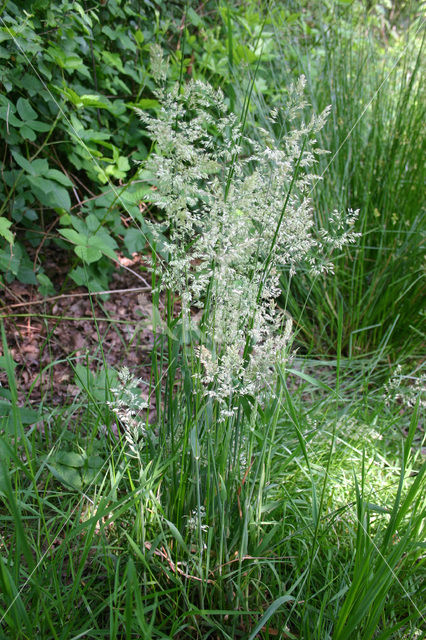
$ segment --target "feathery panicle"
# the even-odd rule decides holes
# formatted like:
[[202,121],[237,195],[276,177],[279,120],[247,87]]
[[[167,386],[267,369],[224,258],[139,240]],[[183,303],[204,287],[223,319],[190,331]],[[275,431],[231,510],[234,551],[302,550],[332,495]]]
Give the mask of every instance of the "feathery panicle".
[[[275,303],[280,293],[279,279],[281,270],[288,269],[293,274],[303,261],[315,273],[331,271],[333,265],[322,257],[356,238],[352,226],[356,213],[350,212],[347,220],[335,211],[331,215],[336,237],[323,230],[315,234],[312,204],[309,196],[314,182],[320,179],[313,171],[319,150],[313,137],[325,124],[329,109],[289,132],[279,136],[278,144],[270,133],[260,128],[248,135],[235,115],[229,113],[221,91],[215,91],[209,84],[191,81],[183,87],[175,86],[167,93],[162,86],[157,93],[162,109],[154,116],[139,112],[154,143],[154,151],[143,168],[151,177],[155,188],[152,199],[164,212],[168,237],[166,263],[162,272],[161,287],[176,291],[181,297],[184,316],[189,319],[189,309],[195,306],[204,309],[202,340],[198,353],[202,368],[201,378],[206,394],[229,408],[235,395],[261,393],[264,388],[273,389],[276,365],[284,363],[288,355],[292,324]],[[277,127],[280,121],[301,119],[307,103],[303,96],[305,81],[303,77],[290,89],[288,103],[284,109],[271,110],[270,119]],[[156,74],[162,82],[165,76],[160,72]],[[203,308],[208,297],[209,309]],[[152,56],[158,61],[158,51]]]

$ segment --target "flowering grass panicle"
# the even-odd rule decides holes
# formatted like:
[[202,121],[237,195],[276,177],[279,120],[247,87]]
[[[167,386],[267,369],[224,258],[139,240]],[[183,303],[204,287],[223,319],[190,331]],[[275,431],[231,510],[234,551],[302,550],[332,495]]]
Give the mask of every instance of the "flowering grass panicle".
[[131,456],[139,458],[140,453],[139,449],[141,440],[146,434],[141,416],[141,412],[148,408],[148,403],[141,397],[138,389],[141,379],[137,379],[132,375],[127,367],[123,367],[118,373],[119,381],[118,387],[111,388],[111,392],[114,396],[114,400],[107,403],[111,410],[116,416],[123,428],[125,438],[127,442]]
[[[280,274],[284,268],[294,274],[302,262],[316,273],[332,270],[332,264],[325,258],[331,249],[353,241],[355,236],[351,229],[356,214],[351,211],[347,220],[335,211],[330,215],[337,236],[323,230],[316,234],[310,196],[314,183],[321,179],[313,170],[321,150],[316,147],[315,135],[325,124],[330,108],[304,123],[304,78],[290,88],[288,102],[284,109],[275,109],[270,112],[271,133],[259,127],[247,127],[228,111],[222,92],[205,83],[192,80],[184,86],[176,84],[168,93],[163,86],[165,76],[162,71],[157,96],[162,108],[154,116],[139,111],[154,144],[154,149],[143,169],[155,187],[152,199],[164,212],[168,240],[161,260],[161,287],[177,292],[181,298],[184,317],[190,322],[190,308],[194,306],[204,309],[199,353],[202,368],[199,374],[207,395],[216,399],[232,414],[232,399],[235,395],[260,393],[264,388],[273,389],[275,365],[284,363],[289,351],[291,323],[275,302],[280,293]],[[155,68],[164,69],[160,53],[157,47],[153,52]],[[293,130],[287,131],[288,122],[300,121]]]
[[402,369],[402,365],[397,365],[392,375],[384,386],[384,390],[383,399],[388,407],[395,403],[407,408],[414,408],[418,402],[420,407],[426,408],[426,374],[414,375],[404,375]]
[[205,524],[206,515],[206,511],[204,506],[200,506],[200,508],[193,509],[190,515],[185,517],[187,521],[186,523],[187,527],[190,532],[195,532],[199,530],[202,532],[207,532],[209,528],[207,524]]

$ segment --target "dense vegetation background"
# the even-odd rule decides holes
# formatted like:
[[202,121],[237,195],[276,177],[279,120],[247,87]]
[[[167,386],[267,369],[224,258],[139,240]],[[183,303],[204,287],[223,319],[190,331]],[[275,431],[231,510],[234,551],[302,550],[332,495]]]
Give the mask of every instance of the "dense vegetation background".
[[[372,0],[173,2],[127,0],[5,2],[0,7],[0,130],[2,139],[0,193],[0,292],[3,344],[0,360],[0,492],[1,498],[0,627],[3,638],[349,638],[417,638],[424,637],[424,497],[424,432],[421,417],[424,406],[424,118],[424,2]],[[287,267],[280,272],[280,304],[293,319],[295,355],[270,402],[259,406],[252,396],[242,400],[236,420],[217,427],[213,410],[193,400],[187,352],[192,341],[178,320],[180,300],[157,293],[147,263],[167,240],[166,214],[153,198],[154,177],[144,168],[157,149],[138,110],[154,118],[162,114],[149,52],[155,43],[169,56],[167,90],[198,80],[222,89],[227,107],[253,135],[262,126],[276,142],[280,136],[266,115],[286,102],[290,85],[305,75],[307,101],[316,115],[332,105],[327,125],[317,133],[318,145],[331,153],[319,156],[311,197],[316,225],[331,231],[333,211],[360,210],[354,227],[360,238],[333,255],[334,274],[313,274],[302,264],[294,277]],[[121,364],[128,364],[144,382],[144,445],[123,430],[111,409]],[[88,353],[77,338],[73,352],[54,351],[53,334],[71,315],[78,316],[97,345]],[[18,349],[33,322],[40,322],[40,343],[26,352],[33,366],[28,377]],[[61,296],[92,293],[86,310],[59,307]],[[117,333],[109,352],[103,326],[106,318]],[[144,363],[131,357],[145,338]],[[128,291],[139,285],[149,297],[142,301]],[[140,395],[141,386],[127,379],[128,388]],[[293,127],[290,117],[280,124],[286,133]],[[121,302],[107,291],[123,288]],[[123,268],[134,280],[120,280]]]

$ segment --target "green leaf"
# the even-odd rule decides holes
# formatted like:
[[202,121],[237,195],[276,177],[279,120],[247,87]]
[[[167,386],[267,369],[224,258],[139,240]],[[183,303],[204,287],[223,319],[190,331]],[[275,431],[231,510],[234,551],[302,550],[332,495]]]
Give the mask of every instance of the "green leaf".
[[90,264],[99,260],[102,256],[102,251],[96,247],[92,247],[85,245],[79,245],[75,247],[75,253],[86,263]]
[[87,462],[88,467],[94,469],[101,469],[104,463],[104,459],[101,456],[97,455],[92,455],[88,457]]
[[19,98],[17,102],[17,110],[20,116],[23,121],[33,120],[37,120],[37,113],[32,107],[29,101],[23,98]]
[[2,217],[0,217],[0,236],[4,237],[10,244],[12,244],[14,240],[14,236],[10,230],[9,229],[12,224],[12,222],[6,218]]
[[142,44],[144,40],[144,36],[142,32],[138,28],[134,33],[133,35],[136,42],[140,45]]
[[102,32],[106,34],[108,38],[114,41],[115,40],[116,40],[119,34],[118,32],[113,30],[112,28],[107,25],[102,28]]
[[49,131],[51,127],[47,124],[39,121],[31,120],[26,123],[27,126],[34,131],[39,132],[44,132]]
[[55,289],[52,282],[46,274],[40,273],[37,276],[37,280],[39,284],[38,288],[41,295],[44,296],[55,295]]
[[196,13],[194,9],[188,6],[187,11],[187,18],[191,24],[195,26],[196,27],[200,27],[204,24],[200,16]]
[[68,192],[64,187],[60,186],[55,182],[51,190],[51,205],[54,209],[59,208],[69,211],[71,207],[71,201]]
[[53,208],[59,208],[67,210],[71,209],[71,201],[67,189],[59,185],[56,181],[44,179],[39,176],[29,176],[28,179],[35,189],[37,197],[45,206]]
[[295,370],[287,367],[286,372],[290,373],[308,382],[314,386],[322,389],[330,393],[335,397],[337,396],[339,397],[333,389],[321,381],[301,371]]
[[16,275],[20,282],[25,284],[29,284],[36,285],[37,283],[36,277],[33,269],[33,265],[27,260],[22,262],[21,261],[18,271]]
[[147,98],[139,100],[137,103],[126,103],[131,107],[138,108],[143,110],[148,109],[157,109],[161,106],[158,100]]
[[112,107],[106,99],[98,95],[86,94],[79,97],[82,105],[86,107],[92,107],[109,109]]
[[99,230],[101,224],[99,220],[95,214],[89,214],[86,219],[85,222],[87,226],[87,228],[90,232],[95,233]]
[[5,430],[9,434],[13,435],[17,433],[19,422],[23,425],[29,425],[34,424],[40,421],[42,417],[40,413],[32,409],[24,407],[17,407],[13,408],[13,404],[9,402],[0,401],[0,422],[1,428]]
[[61,465],[47,464],[46,466],[55,478],[65,485],[77,490],[82,489],[82,481],[81,476],[79,472],[76,468]]
[[123,72],[123,66],[121,58],[119,54],[117,53],[112,53],[108,51],[102,51],[102,57],[105,63],[110,66],[117,69],[121,72]]
[[71,242],[78,245],[81,244],[85,244],[85,242],[86,238],[79,233],[72,229],[61,229],[60,228],[59,233]]
[[6,272],[6,274],[10,273],[17,276],[21,262],[22,254],[22,248],[20,244],[16,243],[13,250],[9,247],[6,247],[2,250],[0,250],[0,271]]
[[183,539],[182,535],[175,525],[170,521],[164,518],[165,523],[167,524],[173,536],[178,543],[181,547],[186,553],[190,554],[190,552],[188,548]]
[[119,156],[117,163],[117,166],[120,172],[126,172],[130,170],[130,165],[127,157],[123,156]]
[[16,151],[12,150],[12,155],[18,165],[28,173],[33,176],[45,174],[48,170],[48,164],[47,160],[43,159],[37,159],[32,162],[30,162],[26,159],[20,154]]
[[[0,438],[0,491],[5,492],[8,481],[10,477],[9,465],[11,456],[11,453],[6,443]],[[1,424],[1,411],[0,409],[0,426]]]
[[21,80],[23,88],[25,88],[29,95],[34,95],[40,92],[43,88],[42,83],[35,76],[28,73],[25,73]]
[[61,87],[55,86],[54,88],[64,95],[74,106],[79,107],[83,106],[80,97],[74,90],[69,87]]
[[15,109],[10,107],[11,103],[6,106],[0,106],[0,118],[6,121],[10,125],[14,127],[20,127],[24,123],[17,118],[16,118],[13,113]]
[[55,169],[49,169],[45,174],[47,178],[50,178],[54,180],[64,186],[69,187],[73,187],[73,184],[71,180],[63,173]]
[[73,71],[77,69],[81,70],[83,66],[83,60],[79,56],[75,54],[67,55],[64,50],[60,47],[55,45],[50,47],[46,50],[46,54],[58,65],[62,68],[69,71]]
[[129,254],[131,254],[142,251],[144,250],[146,243],[145,237],[142,232],[135,228],[128,228],[124,235],[124,242]]
[[93,248],[96,248],[111,259],[115,260],[118,258],[108,242],[107,237],[104,236],[107,234],[98,234],[89,238],[88,245]]
[[32,129],[28,126],[25,123],[24,125],[20,127],[20,133],[24,139],[29,140],[33,143],[36,139],[36,136],[33,129]]
[[58,462],[59,464],[77,468],[83,467],[85,463],[85,459],[82,455],[75,452],[67,451],[60,451],[55,454],[54,458],[55,462]]
[[96,270],[97,264],[93,265],[90,265],[84,269],[80,266],[77,267],[71,270],[70,277],[78,286],[84,286],[88,288],[88,290],[93,292],[104,291],[108,288],[108,278],[109,274],[103,271],[99,273],[100,270]]
[[8,357],[4,356],[0,356],[0,369],[2,369],[6,370],[6,364],[10,365],[14,369],[16,368],[17,364],[12,358],[10,354],[8,354]]

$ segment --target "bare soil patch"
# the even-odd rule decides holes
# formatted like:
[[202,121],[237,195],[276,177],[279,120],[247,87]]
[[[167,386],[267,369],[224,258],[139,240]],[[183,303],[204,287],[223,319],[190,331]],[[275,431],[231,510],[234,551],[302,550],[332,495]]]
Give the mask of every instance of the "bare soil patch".
[[[140,256],[129,259],[122,257],[112,277],[108,294],[90,295],[84,287],[71,286],[62,294],[45,298],[40,295],[36,287],[15,281],[9,284],[3,284],[0,293],[0,320],[4,323],[8,345],[16,366],[15,373],[20,403],[38,404],[42,402],[52,405],[69,403],[78,391],[70,362],[88,364],[92,372],[102,366],[104,357],[107,365],[116,368],[126,364],[137,376],[147,380],[149,376],[150,356],[153,345],[153,337],[150,319],[150,286],[142,273]],[[49,251],[49,274],[58,291],[66,280],[68,268],[57,251]],[[8,387],[6,372],[0,369],[0,384]],[[0,356],[4,352],[0,343]]]

